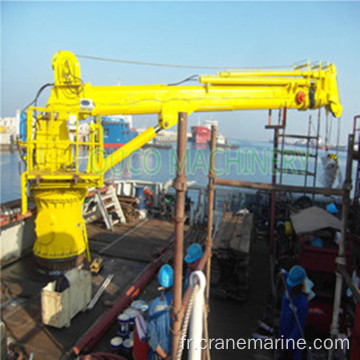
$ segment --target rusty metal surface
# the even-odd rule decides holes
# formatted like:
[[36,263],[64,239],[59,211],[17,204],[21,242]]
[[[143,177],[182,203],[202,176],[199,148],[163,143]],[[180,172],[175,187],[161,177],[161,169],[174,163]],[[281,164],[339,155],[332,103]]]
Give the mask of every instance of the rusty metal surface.
[[[41,322],[40,290],[48,281],[45,279],[32,281],[24,274],[17,272],[16,277],[10,277],[4,274],[3,280],[13,288],[17,288],[18,296],[2,310],[2,315],[10,336],[23,346],[27,354],[34,352],[36,359],[60,359],[62,353],[70,346],[103,314],[106,308],[102,303],[106,300],[112,300],[118,296],[121,290],[125,288],[142,270],[145,266],[144,264],[118,259],[113,259],[107,258],[105,264],[104,268],[99,275],[92,277],[93,294],[94,294],[108,274],[114,273],[115,277],[99,301],[91,312],[80,313],[72,319],[70,328],[57,329],[45,326]],[[20,299],[24,301],[19,302]]]
[[106,243],[110,243],[115,240],[120,236],[124,234],[135,226],[137,223],[129,225],[130,224],[121,224],[121,226],[114,226],[114,231],[107,230],[104,226],[103,222],[97,222],[86,224],[87,234],[89,239],[95,241]]
[[160,220],[152,220],[145,223],[134,231],[120,238],[120,241],[114,240],[113,244],[107,245],[103,251],[101,248],[100,253],[105,255],[138,261],[149,262],[153,260],[168,241],[173,234],[174,230],[174,225]]
[[[212,232],[213,234],[213,216],[214,196],[214,192],[215,186],[214,182],[216,174],[215,173],[215,154],[216,148],[217,128],[213,125],[211,128],[210,154],[209,166],[208,181],[208,220],[206,240],[206,247],[212,249],[213,245]],[[211,257],[210,255],[206,265],[206,290],[205,297],[207,306],[207,310],[209,310],[208,304],[209,304],[210,287],[211,267]],[[205,352],[202,353],[205,354]]]
[[341,196],[344,194],[344,190],[337,188],[329,188],[307,187],[299,186],[270,184],[266,183],[245,181],[239,180],[230,179],[216,178],[215,185],[245,188],[257,190],[272,191],[286,192],[303,193],[328,195]]
[[[147,264],[105,256],[105,265],[99,276],[93,277],[93,294],[108,274],[114,273],[115,277],[100,300],[91,312],[78,314],[72,321],[70,328],[56,329],[43,326],[40,321],[40,302],[39,293],[41,289],[51,278],[37,273],[31,257],[26,258],[19,262],[8,267],[2,274],[3,279],[10,287],[14,300],[22,300],[18,307],[14,305],[7,307],[3,313],[11,330],[11,335],[23,344],[28,354],[34,351],[36,355],[34,359],[60,359],[61,354],[76,344],[82,336],[109,308],[104,306],[104,300],[116,300],[120,294],[137,276]],[[268,248],[264,245],[257,243],[255,249],[259,248],[260,254],[256,249],[255,270],[252,281],[258,285],[253,290],[247,303],[240,306],[237,302],[212,298],[210,302],[211,310],[209,317],[210,327],[210,337],[241,337],[248,338],[256,327],[256,322],[262,315],[266,301],[270,283],[266,276],[268,257]],[[95,346],[93,351],[111,351],[109,344],[110,339],[116,335],[118,325],[114,324]],[[238,351],[212,351],[212,359],[236,359],[240,356]],[[205,234],[204,230],[197,233],[193,229],[185,235],[185,241],[191,242],[196,241],[203,242]],[[140,296],[149,300],[157,296],[157,283],[156,278],[146,290]],[[210,254],[210,249],[205,251],[204,255],[199,267],[203,269]],[[256,358],[253,353],[246,352],[246,358]],[[157,231],[163,225],[155,221]],[[171,228],[173,228],[173,224],[166,224]],[[235,315],[237,322],[233,321]]]
[[[352,186],[352,172],[354,144],[354,135],[349,133],[348,140],[347,159],[344,186],[343,184],[344,194],[342,200],[341,229],[341,236],[338,249],[338,255],[336,259],[337,266],[341,265],[346,266],[346,259],[345,255],[346,247],[345,239],[346,239],[348,216],[349,216],[350,200],[350,194]],[[333,310],[330,332],[332,339],[336,338],[339,333],[339,319],[341,307],[341,302],[343,282],[343,278],[339,272],[336,272],[336,280]],[[335,349],[330,349],[329,359],[331,360],[335,358]]]
[[155,276],[160,266],[169,259],[173,251],[173,250],[169,243],[165,252],[164,252],[147,267],[143,271],[140,277],[136,279],[136,281],[132,282],[124,293],[115,303],[109,311],[107,311],[105,315],[99,319],[93,327],[87,331],[85,335],[78,341],[73,350],[76,355],[89,352],[96,344],[116,320],[118,315],[130,305],[132,300],[136,298],[139,294],[151,281]]
[[177,173],[174,185],[176,191],[175,216],[175,242],[174,265],[174,296],[172,310],[173,323],[172,328],[173,334],[172,353],[176,355],[180,335],[180,331],[182,320],[180,313],[182,302],[182,294],[183,258],[184,236],[184,209],[186,185],[186,157],[187,135],[187,113],[179,113],[177,147]]
[[[8,330],[8,335],[14,338],[17,343],[23,346],[25,352],[29,355],[33,352],[37,360],[60,359],[62,353],[69,349],[108,309],[103,303],[107,300],[116,300],[121,292],[128,287],[147,265],[144,258],[140,262],[135,259],[131,259],[131,251],[145,254],[151,258],[156,255],[153,250],[163,248],[173,236],[173,224],[167,223],[157,220],[149,220],[143,228],[138,228],[131,234],[115,244],[114,248],[110,248],[108,254],[101,255],[104,259],[104,267],[98,275],[92,276],[92,294],[96,292],[105,278],[110,274],[115,274],[114,278],[94,308],[89,312],[80,313],[72,319],[71,326],[67,328],[57,329],[45,326],[41,322],[41,315],[40,294],[41,290],[48,282],[53,281],[53,277],[39,273],[31,256],[26,257],[2,270],[2,294],[1,298],[2,316]],[[107,241],[90,240],[90,246],[91,252],[95,243],[99,243],[104,247],[112,243],[115,239],[110,237],[110,240],[105,237],[108,233],[104,228],[94,232]],[[119,249],[123,245],[132,250],[122,254]],[[107,344],[103,342],[101,351],[111,351]],[[125,233],[129,228],[125,231],[121,230],[117,232],[117,236]],[[116,256],[112,257],[112,251]],[[92,256],[97,255],[92,252]]]

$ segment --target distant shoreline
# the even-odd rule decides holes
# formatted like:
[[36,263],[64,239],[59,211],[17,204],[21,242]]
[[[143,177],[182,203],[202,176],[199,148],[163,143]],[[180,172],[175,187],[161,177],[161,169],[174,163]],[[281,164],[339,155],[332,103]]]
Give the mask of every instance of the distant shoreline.
[[4,151],[11,152],[12,150],[14,151],[15,149],[13,144],[0,144],[0,151]]

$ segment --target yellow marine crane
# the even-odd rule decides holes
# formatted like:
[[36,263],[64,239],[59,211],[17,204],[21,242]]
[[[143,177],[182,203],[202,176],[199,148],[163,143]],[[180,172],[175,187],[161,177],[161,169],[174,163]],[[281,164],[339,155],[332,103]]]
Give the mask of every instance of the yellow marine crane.
[[[85,224],[82,215],[82,204],[89,188],[102,186],[104,173],[155,137],[158,131],[172,127],[178,122],[178,112],[188,113],[210,111],[225,111],[247,109],[280,109],[284,108],[302,110],[324,107],[336,117],[341,116],[342,108],[339,100],[335,64],[298,65],[293,70],[277,71],[267,71],[221,72],[213,76],[199,76],[200,85],[194,86],[149,85],[129,86],[93,86],[82,81],[79,62],[74,54],[68,51],[59,51],[54,56],[52,62],[55,80],[52,86],[51,94],[45,107],[29,106],[27,110],[26,137],[20,144],[26,148],[26,169],[21,176],[22,196],[22,212],[27,213],[27,184],[34,199],[37,209],[35,228],[37,237],[33,251],[39,264],[49,269],[57,269],[57,264],[73,266],[83,258],[88,248]],[[103,152],[103,137],[100,116],[118,114],[158,114],[158,124],[142,133],[121,148],[105,158]],[[97,118],[90,125],[89,141],[85,142],[79,141],[79,121],[90,117]],[[79,164],[79,146],[86,146],[89,150],[87,169],[81,170]]]

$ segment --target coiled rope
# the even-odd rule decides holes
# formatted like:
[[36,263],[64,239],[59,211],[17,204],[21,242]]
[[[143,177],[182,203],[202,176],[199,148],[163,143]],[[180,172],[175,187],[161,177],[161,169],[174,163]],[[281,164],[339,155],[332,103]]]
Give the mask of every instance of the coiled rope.
[[[189,300],[188,306],[187,306],[181,330],[180,339],[183,339],[187,332],[191,313],[193,306],[196,293],[200,290],[200,288],[199,284],[196,284],[193,289]],[[184,348],[185,347],[180,345],[184,342],[180,341],[179,342],[175,358],[175,360],[180,360],[184,349]]]

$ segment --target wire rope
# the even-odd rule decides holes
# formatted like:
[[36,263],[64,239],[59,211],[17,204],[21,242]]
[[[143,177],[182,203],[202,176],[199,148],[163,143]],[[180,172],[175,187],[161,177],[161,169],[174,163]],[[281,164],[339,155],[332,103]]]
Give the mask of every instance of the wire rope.
[[[214,70],[223,69],[229,69],[229,67],[212,65],[211,66],[207,65],[194,65],[172,64],[158,63],[152,62],[136,61],[130,60],[109,58],[97,56],[93,56],[80,54],[75,55],[79,58],[82,58],[90,60],[103,61],[110,62],[127,64],[134,65],[151,66],[160,67],[177,68],[200,69],[210,69]],[[293,65],[285,65],[283,66],[273,66],[263,67],[262,65],[261,69],[270,69],[289,68]],[[241,67],[240,68],[232,67],[231,70],[236,71],[243,69],[248,70],[260,68],[260,67],[255,67]]]

